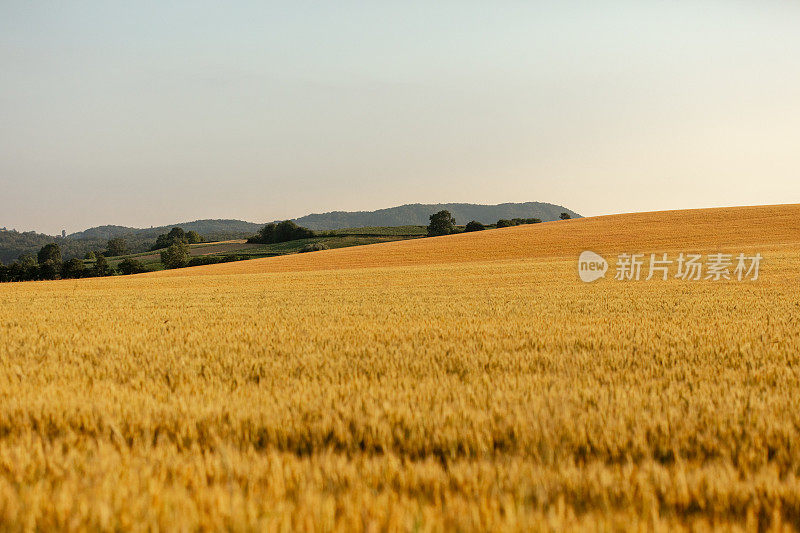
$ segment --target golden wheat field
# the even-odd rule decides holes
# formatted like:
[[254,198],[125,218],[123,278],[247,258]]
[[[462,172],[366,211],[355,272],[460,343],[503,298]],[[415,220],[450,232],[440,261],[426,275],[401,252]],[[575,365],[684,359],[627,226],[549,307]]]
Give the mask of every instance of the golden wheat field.
[[[800,518],[800,205],[635,214],[583,219],[201,267],[138,276],[0,284],[0,530],[180,530],[351,531],[550,530],[799,529]],[[760,252],[764,257],[758,281],[615,281],[612,276],[588,285],[577,278],[577,254],[586,248],[609,255],[624,252]]]

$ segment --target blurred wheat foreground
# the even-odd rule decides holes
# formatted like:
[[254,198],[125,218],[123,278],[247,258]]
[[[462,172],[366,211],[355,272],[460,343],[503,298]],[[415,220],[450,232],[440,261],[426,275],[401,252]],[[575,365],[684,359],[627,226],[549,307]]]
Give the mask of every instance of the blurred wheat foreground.
[[[24,529],[443,530],[687,528],[800,528],[800,205],[633,214],[566,221],[208,266],[137,276],[0,285],[0,529]],[[587,249],[612,256],[624,252],[761,253],[764,257],[758,281],[615,281],[612,275],[588,285],[577,278],[577,255]]]

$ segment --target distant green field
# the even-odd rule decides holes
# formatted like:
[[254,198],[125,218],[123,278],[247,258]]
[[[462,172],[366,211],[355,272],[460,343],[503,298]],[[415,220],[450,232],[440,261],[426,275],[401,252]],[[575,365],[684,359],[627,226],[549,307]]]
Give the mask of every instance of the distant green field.
[[351,228],[318,232],[321,235],[352,236],[404,236],[408,237],[421,236],[425,236],[427,232],[426,226],[407,225],[409,226],[383,227],[373,227]]
[[[318,232],[316,237],[271,244],[258,244],[223,242],[202,243],[190,246],[190,257],[206,256],[228,260],[243,260],[297,253],[307,244],[316,243],[325,243],[330,249],[371,244],[424,237],[426,233],[426,226],[399,226],[397,227],[375,227],[353,228]],[[150,270],[162,270],[163,266],[160,260],[160,250],[157,250],[108,258],[109,264],[115,268],[123,259],[132,258],[139,260]],[[85,260],[87,267],[92,265],[93,261]]]

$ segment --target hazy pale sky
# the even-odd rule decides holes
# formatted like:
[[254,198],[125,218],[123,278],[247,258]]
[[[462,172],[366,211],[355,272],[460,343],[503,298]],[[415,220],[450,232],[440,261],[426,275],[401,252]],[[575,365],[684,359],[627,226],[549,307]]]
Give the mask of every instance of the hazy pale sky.
[[544,201],[564,205],[584,215],[709,206],[800,202],[800,3],[786,0],[537,2],[533,1],[195,2],[42,1],[0,1],[0,226],[54,233],[104,224],[147,226],[204,218],[239,218],[258,222],[332,210],[369,210],[407,203]]

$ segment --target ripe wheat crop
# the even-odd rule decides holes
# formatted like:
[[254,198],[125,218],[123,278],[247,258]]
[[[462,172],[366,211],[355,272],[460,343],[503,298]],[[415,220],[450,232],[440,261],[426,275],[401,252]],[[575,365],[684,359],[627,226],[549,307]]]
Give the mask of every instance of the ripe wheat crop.
[[[800,522],[800,206],[781,206],[601,217],[123,277],[0,284],[0,528],[15,530],[222,529],[283,531],[601,529],[798,529]],[[753,283],[659,281],[580,283],[575,262],[582,248],[607,253],[630,251],[760,251],[765,257],[761,278]]]

